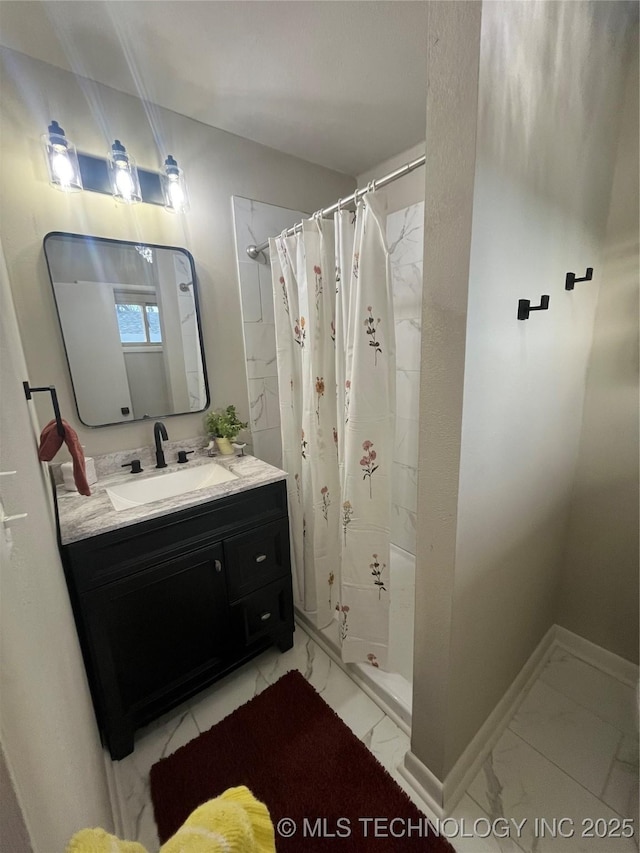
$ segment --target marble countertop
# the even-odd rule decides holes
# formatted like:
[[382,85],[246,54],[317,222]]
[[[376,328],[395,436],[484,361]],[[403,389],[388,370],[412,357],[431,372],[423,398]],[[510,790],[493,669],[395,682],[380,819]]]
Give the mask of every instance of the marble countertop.
[[[65,545],[187,508],[285,479],[287,473],[252,456],[218,456],[211,458],[203,454],[191,459],[186,465],[174,463],[162,470],[146,469],[139,475],[119,472],[99,479],[97,483],[91,486],[92,494],[88,497],[64,490],[60,485],[57,490],[57,497],[61,542]],[[115,511],[106,492],[108,487],[139,477],[145,479],[164,476],[168,473],[211,463],[221,465],[237,475],[238,479],[121,511]]]

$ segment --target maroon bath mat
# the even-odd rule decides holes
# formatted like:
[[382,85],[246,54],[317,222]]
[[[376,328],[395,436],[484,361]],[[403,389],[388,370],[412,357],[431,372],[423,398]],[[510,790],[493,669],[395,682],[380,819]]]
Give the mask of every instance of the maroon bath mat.
[[[163,844],[198,805],[232,787],[245,784],[269,809],[275,826],[286,817],[276,834],[277,851],[303,853],[315,851],[356,851],[454,853],[446,839],[437,836],[422,814],[382,766],[299,672],[293,670],[206,732],[154,765],[150,773],[151,793],[160,840]],[[296,827],[290,838],[283,836]]]

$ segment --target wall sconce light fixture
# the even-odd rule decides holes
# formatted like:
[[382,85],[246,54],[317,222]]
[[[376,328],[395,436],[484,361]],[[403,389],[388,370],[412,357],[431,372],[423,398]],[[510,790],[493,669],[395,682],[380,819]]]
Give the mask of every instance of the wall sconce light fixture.
[[75,145],[66,137],[64,131],[56,121],[52,121],[42,138],[45,150],[50,183],[55,188],[68,192],[85,190],[113,196],[118,201],[128,204],[141,202],[163,206],[170,212],[181,213],[190,210],[189,198],[183,171],[171,153],[166,158],[162,172],[139,169],[119,139],[115,140],[106,158],[77,152]]
[[50,183],[53,187],[66,192],[74,192],[83,190],[83,183],[75,145],[66,138],[64,131],[56,121],[52,121],[48,128],[48,132],[43,137]]
[[170,153],[164,163],[164,172],[161,176],[162,187],[165,203],[165,209],[171,212],[178,213],[189,211],[189,202],[183,170],[179,168],[177,162]]
[[128,155],[124,146],[117,138],[113,144],[107,156],[107,165],[113,197],[120,202],[131,204],[140,202],[142,198],[138,173],[134,159]]

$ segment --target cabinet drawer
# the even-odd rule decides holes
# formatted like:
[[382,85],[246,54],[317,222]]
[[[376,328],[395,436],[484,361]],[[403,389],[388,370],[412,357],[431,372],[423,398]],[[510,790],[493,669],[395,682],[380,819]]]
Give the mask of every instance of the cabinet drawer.
[[293,629],[293,615],[291,591],[291,584],[289,578],[268,585],[232,606],[241,620],[245,644],[250,645],[254,642],[268,635],[276,636]]
[[288,524],[285,519],[269,524],[263,525],[250,532],[226,539],[224,543],[225,561],[229,598],[233,602],[277,579],[290,575],[290,559],[288,529]]

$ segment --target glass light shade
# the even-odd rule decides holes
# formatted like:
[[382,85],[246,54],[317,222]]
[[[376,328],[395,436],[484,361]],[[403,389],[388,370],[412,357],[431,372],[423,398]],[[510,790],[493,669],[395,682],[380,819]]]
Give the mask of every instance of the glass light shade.
[[83,189],[82,179],[75,145],[66,137],[63,130],[56,121],[52,121],[46,134],[42,138],[45,151],[50,183],[55,188],[65,192],[77,192]]
[[189,199],[183,170],[179,168],[175,159],[169,154],[164,165],[164,172],[161,176],[161,181],[165,204],[165,209],[171,212],[178,213],[189,211]]
[[133,159],[119,140],[115,140],[107,156],[107,164],[112,192],[115,199],[123,203],[132,204],[140,202],[142,198],[137,168]]

